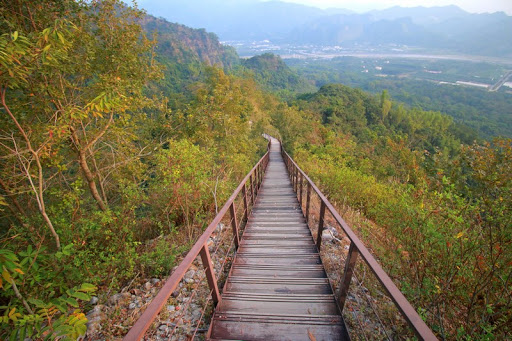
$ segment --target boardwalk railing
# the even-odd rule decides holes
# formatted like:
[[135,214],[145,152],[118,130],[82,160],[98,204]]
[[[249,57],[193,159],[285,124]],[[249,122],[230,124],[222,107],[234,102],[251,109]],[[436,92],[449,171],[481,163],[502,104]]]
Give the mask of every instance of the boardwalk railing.
[[[269,161],[269,151],[268,151],[245,177],[222,208],[184,258],[176,269],[166,281],[161,289],[141,316],[126,335],[123,340],[128,341],[138,340],[142,339],[144,335],[158,315],[189,269],[198,255],[200,255],[205,271],[208,284],[211,292],[212,300],[215,306],[220,302],[221,298],[214,269],[208,246],[208,240],[229,211],[235,249],[237,249],[240,241],[239,231],[241,224],[247,222],[251,207],[254,205],[257,193],[263,180],[263,176]],[[243,203],[243,214],[241,219],[237,219],[237,210],[235,204],[240,195]],[[267,148],[270,149],[270,141]]]
[[327,209],[329,211],[336,222],[351,242],[344,267],[343,277],[340,284],[341,288],[338,300],[339,307],[343,311],[348,294],[350,284],[358,256],[359,255],[363,259],[392,299],[398,309],[418,337],[423,340],[437,340],[437,338],[396,286],[364,245],[344,220],[325,196],[312,181],[287,153],[281,143],[281,151],[293,185],[294,190],[297,194],[302,208],[304,194],[306,199],[304,214],[309,226],[310,209],[312,196],[312,191],[317,195],[320,201],[320,209],[318,221],[318,232],[316,238],[316,244],[319,252],[320,251],[322,240],[322,233],[324,229],[325,215]]

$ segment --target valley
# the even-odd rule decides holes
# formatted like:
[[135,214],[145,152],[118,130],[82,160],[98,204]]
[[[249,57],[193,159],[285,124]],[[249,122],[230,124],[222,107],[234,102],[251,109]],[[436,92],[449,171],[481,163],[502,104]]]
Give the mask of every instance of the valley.
[[422,60],[447,60],[471,62],[481,62],[508,65],[512,68],[512,59],[489,56],[484,56],[468,54],[458,54],[445,49],[439,49],[425,48],[394,44],[384,44],[375,46],[369,45],[354,45],[356,46],[296,44],[274,42],[269,40],[253,41],[228,40],[220,42],[224,45],[234,47],[241,58],[249,58],[264,53],[271,53],[279,55],[284,59],[302,59],[325,60],[342,57],[375,58],[398,58]]

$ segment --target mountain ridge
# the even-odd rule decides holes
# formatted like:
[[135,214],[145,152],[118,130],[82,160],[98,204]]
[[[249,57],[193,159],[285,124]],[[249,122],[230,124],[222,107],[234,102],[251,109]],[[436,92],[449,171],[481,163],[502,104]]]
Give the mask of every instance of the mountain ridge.
[[377,10],[360,14],[337,8],[322,9],[298,4],[279,1],[262,2],[253,0],[233,2],[223,5],[218,1],[190,0],[186,5],[155,1],[143,3],[149,13],[157,13],[168,20],[179,22],[192,27],[201,27],[217,34],[222,41],[249,41],[267,40],[279,44],[295,44],[336,45],[342,43],[377,46],[383,43],[383,38],[388,43],[415,47],[440,49],[450,52],[506,57],[512,56],[512,43],[508,37],[512,29],[512,17],[502,12],[476,14],[465,11],[456,6],[416,7],[409,8],[396,6],[383,10]]

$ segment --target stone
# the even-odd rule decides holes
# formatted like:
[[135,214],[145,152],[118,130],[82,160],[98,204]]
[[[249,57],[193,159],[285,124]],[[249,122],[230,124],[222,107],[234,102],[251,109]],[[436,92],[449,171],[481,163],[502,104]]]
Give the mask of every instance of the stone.
[[216,231],[219,232],[223,231],[225,229],[225,225],[223,223],[219,223],[216,228]]
[[88,312],[86,316],[87,316],[88,321],[86,325],[87,327],[87,335],[89,336],[97,334],[100,331],[101,327],[101,322],[105,320],[106,320],[106,315],[103,311],[104,306],[102,305],[96,305],[92,310]]
[[194,270],[190,270],[185,274],[184,278],[186,279],[190,279],[193,278],[196,272]]
[[194,281],[192,278],[187,278],[186,277],[185,282],[190,284],[195,282]]
[[322,231],[322,241],[328,242],[332,242],[334,238],[330,231],[326,229],[327,230]]
[[173,312],[176,311],[176,307],[173,305],[169,305],[168,304],[167,309],[169,312]]
[[158,329],[161,331],[165,332],[168,331],[168,326],[164,324],[160,325]]
[[174,297],[175,298],[179,296],[179,292],[180,291],[176,290],[172,293],[172,297]]
[[132,310],[136,308],[137,306],[137,304],[133,302],[129,304],[128,309]]
[[327,226],[326,229],[331,232],[331,233],[334,237],[338,237],[339,234],[337,229],[335,227],[331,226]]
[[146,290],[150,290],[152,286],[150,282],[146,282],[144,285],[144,289]]
[[112,306],[124,304],[127,300],[131,299],[131,294],[127,292],[123,293],[118,293],[110,297],[107,301],[107,305]]
[[152,280],[150,281],[152,285],[155,285],[159,283],[160,281],[160,279],[156,278],[152,278],[154,279],[150,279]]
[[92,296],[89,302],[90,305],[96,305],[98,303],[99,299],[98,297],[94,296]]
[[200,309],[197,309],[192,312],[192,318],[193,320],[197,320],[201,318],[202,314]]

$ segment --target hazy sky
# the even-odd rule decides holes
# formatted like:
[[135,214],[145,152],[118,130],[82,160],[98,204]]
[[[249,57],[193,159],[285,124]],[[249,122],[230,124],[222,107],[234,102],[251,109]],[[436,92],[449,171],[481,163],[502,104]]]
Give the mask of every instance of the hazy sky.
[[300,3],[323,8],[332,7],[345,8],[357,11],[365,11],[373,9],[382,9],[398,5],[404,7],[425,6],[423,7],[442,6],[453,4],[467,11],[479,13],[484,12],[490,12],[503,11],[512,16],[512,0],[378,0],[380,1],[372,0],[283,0],[281,1]]

